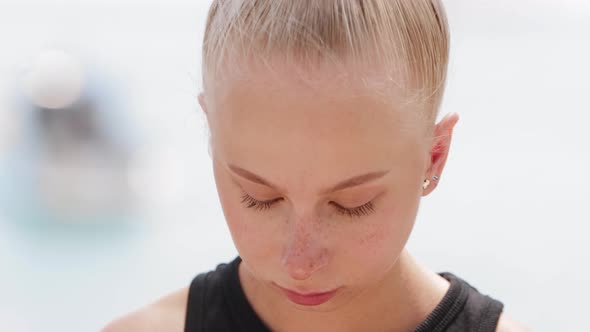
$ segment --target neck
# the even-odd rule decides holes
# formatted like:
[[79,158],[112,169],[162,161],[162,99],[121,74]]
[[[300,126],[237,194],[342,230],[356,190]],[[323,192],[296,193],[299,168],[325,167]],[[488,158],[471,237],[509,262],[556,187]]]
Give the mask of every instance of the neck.
[[448,289],[448,281],[421,265],[404,249],[399,258],[382,280],[344,305],[330,312],[308,311],[298,310],[283,299],[276,298],[276,293],[271,292],[253,278],[251,274],[240,264],[239,273],[242,286],[251,305],[262,320],[274,331],[286,332],[291,331],[360,331],[364,330],[379,331],[410,331],[416,328],[438,304]]

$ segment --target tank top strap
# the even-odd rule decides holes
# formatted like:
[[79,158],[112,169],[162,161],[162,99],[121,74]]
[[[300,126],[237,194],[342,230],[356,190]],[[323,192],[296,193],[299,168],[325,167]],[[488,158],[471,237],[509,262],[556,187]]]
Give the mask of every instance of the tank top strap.
[[205,285],[207,273],[201,273],[194,278],[190,284],[185,316],[185,323],[184,332],[205,332],[203,329],[203,318],[204,316],[202,311],[205,307],[205,293],[206,285]]
[[481,293],[467,282],[451,273],[447,272],[438,273],[450,282],[450,286],[446,294],[438,305],[414,332],[461,332],[465,331],[482,332],[495,332],[498,321],[503,309],[503,304],[495,299]]

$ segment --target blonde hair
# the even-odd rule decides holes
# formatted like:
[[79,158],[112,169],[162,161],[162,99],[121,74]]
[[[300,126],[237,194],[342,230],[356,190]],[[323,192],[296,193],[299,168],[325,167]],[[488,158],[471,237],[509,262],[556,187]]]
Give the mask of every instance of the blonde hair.
[[277,59],[288,65],[297,65],[312,73],[328,65],[340,65],[348,70],[373,68],[388,81],[404,88],[407,97],[426,106],[425,116],[431,120],[436,119],[444,91],[448,65],[450,37],[445,10],[440,0],[213,0],[206,24],[203,48],[203,86],[206,93],[211,87],[211,83],[226,73],[233,73],[249,69],[247,59],[264,64]]

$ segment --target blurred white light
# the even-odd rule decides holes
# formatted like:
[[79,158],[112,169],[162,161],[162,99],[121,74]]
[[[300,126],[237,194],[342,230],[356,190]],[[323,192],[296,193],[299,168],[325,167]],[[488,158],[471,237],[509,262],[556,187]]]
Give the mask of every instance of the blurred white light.
[[53,109],[65,108],[75,102],[80,96],[83,87],[84,79],[82,64],[73,56],[63,51],[57,50],[46,50],[39,54],[23,77],[22,81],[24,93],[31,99],[33,103],[41,107]]

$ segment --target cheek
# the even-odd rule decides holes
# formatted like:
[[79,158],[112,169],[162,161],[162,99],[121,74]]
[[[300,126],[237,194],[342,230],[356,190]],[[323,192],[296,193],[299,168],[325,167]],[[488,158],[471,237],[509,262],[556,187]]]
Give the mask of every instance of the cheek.
[[397,259],[405,246],[413,228],[417,207],[415,202],[407,201],[402,203],[397,202],[396,207],[382,209],[375,219],[368,223],[358,230],[349,243],[354,243],[357,245],[347,249],[347,256],[348,266],[356,266],[357,275],[354,277],[358,280],[364,280],[368,283],[370,279],[379,279],[390,268]]
[[[273,227],[269,227],[269,221],[264,212],[257,212],[252,209],[247,209],[241,201],[242,192],[231,180],[215,171],[217,189],[226,223],[235,246],[240,256],[250,262],[265,262],[269,262],[276,246],[276,231]],[[259,263],[254,263],[253,266],[260,266]]]

